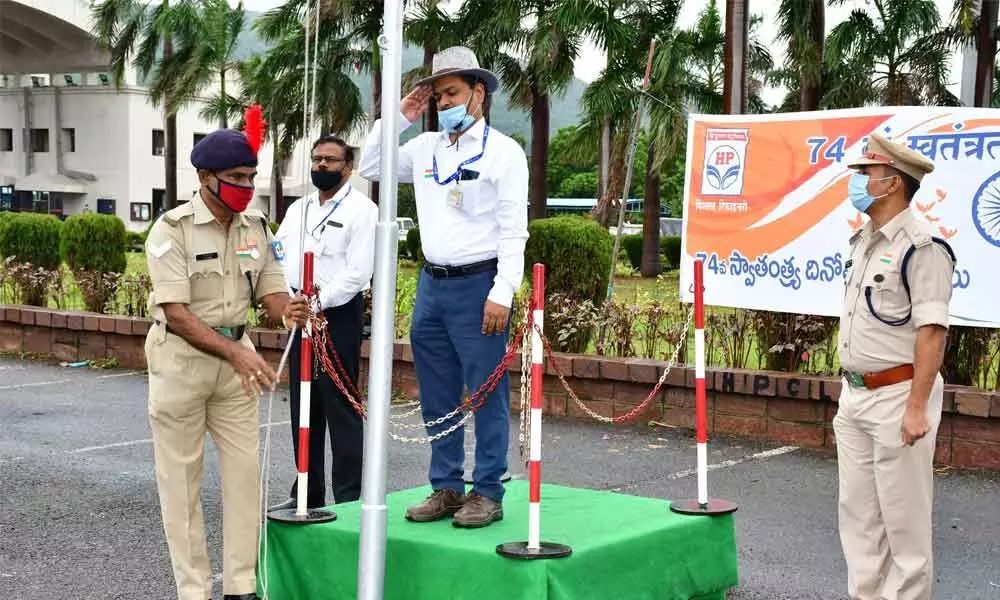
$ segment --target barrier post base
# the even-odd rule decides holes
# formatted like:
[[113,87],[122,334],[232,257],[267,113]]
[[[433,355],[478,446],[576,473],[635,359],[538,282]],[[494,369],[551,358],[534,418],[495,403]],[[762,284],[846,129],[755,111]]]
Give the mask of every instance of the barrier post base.
[[275,510],[268,512],[267,516],[269,520],[285,523],[298,524],[319,523],[330,522],[336,520],[337,516],[335,512],[324,509],[309,508],[304,515],[299,515],[295,508]]
[[509,558],[527,560],[562,558],[572,555],[572,550],[569,546],[561,544],[548,542],[541,542],[539,549],[530,549],[527,541],[522,542],[512,542],[501,544],[496,547],[496,552],[502,556]]
[[707,504],[703,505],[696,500],[683,500],[670,503],[670,510],[678,514],[691,515],[699,515],[716,516],[734,513],[738,508],[736,503],[727,500],[714,498],[709,500]]

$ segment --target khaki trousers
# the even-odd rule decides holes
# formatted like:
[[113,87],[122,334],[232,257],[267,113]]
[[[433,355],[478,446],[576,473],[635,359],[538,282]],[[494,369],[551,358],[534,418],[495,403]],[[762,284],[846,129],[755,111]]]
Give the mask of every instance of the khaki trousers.
[[848,573],[848,592],[851,600],[931,600],[934,579],[932,549],[933,465],[937,430],[940,423],[943,397],[943,379],[938,375],[927,404],[927,413],[930,430],[927,435],[912,446],[903,446],[901,434],[901,424],[910,388],[910,381],[872,390],[853,388],[844,380],[838,410],[833,422],[837,445],[839,476],[839,531]]
[[[210,433],[217,449],[220,463],[223,510],[223,594],[246,594],[256,591],[256,567],[259,522],[258,403],[246,395],[239,377],[227,362],[196,350],[181,338],[165,332],[163,324],[150,329],[145,347],[149,370],[149,417],[153,438],[156,475],[163,523],[179,600],[206,600],[212,598],[213,578],[206,545],[201,500],[201,490],[206,432]],[[241,343],[253,348],[247,337]]]

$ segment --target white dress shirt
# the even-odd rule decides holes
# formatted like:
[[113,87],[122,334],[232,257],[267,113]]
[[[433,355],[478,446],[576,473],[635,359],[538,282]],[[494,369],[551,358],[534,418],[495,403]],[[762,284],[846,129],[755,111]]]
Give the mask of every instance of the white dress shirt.
[[[525,153],[516,141],[491,127],[484,146],[485,121],[481,118],[453,144],[446,132],[425,132],[404,144],[399,150],[398,177],[400,182],[413,182],[422,248],[427,261],[435,265],[458,266],[498,258],[498,272],[488,298],[499,305],[510,307],[515,293],[520,288],[524,269],[524,249],[527,238],[528,170]],[[378,181],[381,149],[381,120],[377,120],[368,136],[359,165],[360,176]],[[434,178],[433,165],[436,157],[438,181],[444,181],[456,171],[461,163],[480,154],[480,159],[462,167],[468,171],[476,171],[480,174],[476,180],[455,181],[441,186]],[[449,197],[449,192],[456,186],[461,189],[461,204],[457,207]],[[402,114],[398,115],[400,131],[407,129],[411,124]]]
[[[376,205],[365,195],[357,191],[349,184],[345,184],[334,197],[320,205],[318,191],[291,203],[274,239],[281,244],[284,256],[281,262],[289,288],[301,289],[300,265],[304,251],[311,251],[314,255],[314,283],[320,287],[319,299],[324,309],[340,306],[347,303],[357,294],[369,288],[374,268],[375,231],[378,213]],[[299,245],[303,215],[306,221],[305,247],[300,250]]]

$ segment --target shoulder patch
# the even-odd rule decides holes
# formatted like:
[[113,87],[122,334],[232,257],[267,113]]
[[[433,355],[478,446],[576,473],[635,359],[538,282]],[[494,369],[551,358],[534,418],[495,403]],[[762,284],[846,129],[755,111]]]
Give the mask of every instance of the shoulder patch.
[[194,213],[194,208],[191,202],[185,202],[170,210],[163,214],[164,221],[171,225],[175,224],[185,217],[192,216]]
[[852,244],[856,242],[861,236],[863,231],[863,228],[855,231],[853,235],[849,238],[849,243]]

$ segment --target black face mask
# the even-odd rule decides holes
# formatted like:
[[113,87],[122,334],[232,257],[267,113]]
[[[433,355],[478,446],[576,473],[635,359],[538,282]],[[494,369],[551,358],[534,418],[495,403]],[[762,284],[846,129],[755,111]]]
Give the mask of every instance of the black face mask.
[[314,186],[322,191],[328,191],[337,188],[342,183],[343,177],[342,173],[338,171],[311,171],[311,179]]

